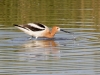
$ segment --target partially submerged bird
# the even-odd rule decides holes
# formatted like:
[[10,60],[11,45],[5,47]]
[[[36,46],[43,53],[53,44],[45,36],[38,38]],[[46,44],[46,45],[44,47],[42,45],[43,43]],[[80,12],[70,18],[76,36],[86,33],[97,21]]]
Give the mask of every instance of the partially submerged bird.
[[31,36],[36,38],[36,40],[39,36],[40,37],[53,38],[56,33],[56,32],[61,31],[68,33],[72,33],[61,29],[59,28],[61,27],[55,26],[53,27],[51,31],[50,31],[48,27],[42,24],[38,23],[29,23],[25,25],[21,25],[13,24],[14,26],[23,31],[27,34],[31,35]]

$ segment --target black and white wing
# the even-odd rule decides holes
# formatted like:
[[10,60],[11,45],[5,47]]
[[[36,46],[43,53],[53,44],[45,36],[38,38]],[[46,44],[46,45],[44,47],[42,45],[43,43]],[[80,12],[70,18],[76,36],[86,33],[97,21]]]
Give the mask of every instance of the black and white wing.
[[38,23],[28,23],[27,25],[23,25],[22,27],[22,25],[18,25],[14,24],[14,26],[20,27],[26,29],[27,30],[36,31],[40,31],[45,30],[46,26],[42,24]]

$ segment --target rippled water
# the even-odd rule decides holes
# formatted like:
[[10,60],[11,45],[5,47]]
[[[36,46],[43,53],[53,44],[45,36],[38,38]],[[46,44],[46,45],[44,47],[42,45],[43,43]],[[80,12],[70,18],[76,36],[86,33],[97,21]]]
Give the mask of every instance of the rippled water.
[[72,35],[61,32],[57,33],[54,39],[39,38],[36,41],[34,37],[33,40],[29,40],[29,38],[30,37],[22,32],[15,31],[18,30],[13,27],[11,28],[1,28],[0,33],[0,72],[1,75],[5,74],[8,75],[14,74],[15,75],[23,75],[44,74],[49,74],[56,75],[54,74],[61,75],[65,74],[70,75],[99,75],[100,73],[100,38],[100,33],[98,32],[91,32],[95,30],[91,28],[80,28],[82,29],[76,28],[65,28],[65,30],[68,30],[74,32],[75,39]]

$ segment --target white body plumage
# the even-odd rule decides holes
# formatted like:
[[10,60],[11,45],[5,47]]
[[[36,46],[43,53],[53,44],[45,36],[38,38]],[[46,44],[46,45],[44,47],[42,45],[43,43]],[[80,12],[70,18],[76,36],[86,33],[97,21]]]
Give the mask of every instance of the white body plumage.
[[25,33],[35,37],[36,38],[40,37],[44,37],[44,33],[47,32],[49,32],[49,28],[46,26],[42,24],[36,23],[29,23],[26,25],[18,25],[14,24],[14,26],[15,26],[19,29],[25,32]]

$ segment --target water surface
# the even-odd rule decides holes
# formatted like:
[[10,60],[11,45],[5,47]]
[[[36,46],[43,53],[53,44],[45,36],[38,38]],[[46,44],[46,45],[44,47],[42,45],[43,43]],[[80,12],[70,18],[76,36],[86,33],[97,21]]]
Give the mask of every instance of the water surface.
[[[86,75],[99,75],[100,71],[99,73],[100,67],[99,68],[100,62],[99,58],[100,54],[100,48],[99,37],[100,33],[90,32],[88,31],[87,33],[87,30],[95,30],[93,29],[81,29],[81,30],[77,28],[72,29],[71,27],[70,31],[71,29],[75,34],[73,35],[77,38],[75,40],[72,36],[72,35],[61,32],[57,33],[54,39],[50,39],[42,38],[37,39],[37,41],[34,37],[33,40],[28,40],[29,36],[21,32],[16,32],[14,27],[10,28],[0,30],[0,34],[3,36],[0,36],[0,67],[1,65],[0,72],[2,74],[15,74],[20,75],[18,74],[24,75],[43,74],[59,74],[57,75],[63,74],[67,74],[76,75],[74,74],[81,75],[79,74]],[[66,28],[65,30],[69,30],[69,28],[68,29]]]

